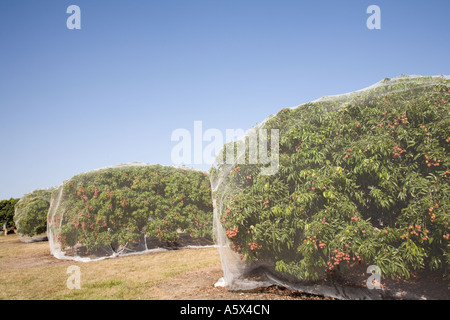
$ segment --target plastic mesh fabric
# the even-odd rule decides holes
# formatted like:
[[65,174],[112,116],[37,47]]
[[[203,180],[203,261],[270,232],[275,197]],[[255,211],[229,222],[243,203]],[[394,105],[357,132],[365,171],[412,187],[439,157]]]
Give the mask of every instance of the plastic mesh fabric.
[[189,169],[134,163],[99,169],[78,175],[63,183],[53,194],[48,216],[48,234],[51,252],[56,258],[72,259],[80,261],[88,261],[128,254],[144,253],[149,251],[212,245],[212,206],[209,179],[206,173]]
[[[361,299],[398,298],[449,298],[448,286],[450,258],[449,230],[450,212],[450,159],[449,155],[450,137],[450,79],[446,76],[427,77],[415,76],[404,76],[393,79],[386,79],[366,89],[352,93],[324,98],[292,108],[282,109],[277,115],[269,117],[253,129],[237,143],[227,144],[210,172],[213,194],[215,234],[225,276],[217,283],[232,289],[249,289],[266,285],[278,284],[306,292],[341,298]],[[271,174],[263,174],[268,164],[251,162],[264,146],[268,156],[278,158],[277,170]],[[278,130],[278,149],[273,148],[272,129]],[[232,162],[226,160],[226,153],[233,149],[237,155]],[[254,138],[264,132],[268,135],[259,140]]]
[[55,189],[49,188],[51,189],[40,189],[24,195],[17,203],[15,206],[14,220],[20,239],[24,242],[42,241],[47,239],[46,235],[47,227],[47,222],[46,224],[48,210],[50,205],[51,192]]

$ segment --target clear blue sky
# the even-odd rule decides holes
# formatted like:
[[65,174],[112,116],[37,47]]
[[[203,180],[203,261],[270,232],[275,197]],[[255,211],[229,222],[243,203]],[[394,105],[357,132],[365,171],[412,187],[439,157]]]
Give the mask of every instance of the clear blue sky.
[[[203,120],[203,129],[247,129],[284,107],[292,107],[323,96],[348,92],[366,87],[384,78],[407,74],[437,75],[450,73],[450,0],[415,1],[409,0],[323,0],[319,1],[281,0],[70,0],[1,0],[0,6],[0,199],[19,197],[33,189],[54,186],[78,173],[105,166],[135,161],[171,165],[171,150],[177,144],[169,139],[174,129],[183,128],[193,131],[194,120]],[[81,30],[68,30],[66,8],[73,3],[81,8]],[[368,30],[366,8],[373,3],[381,8],[381,30]]]

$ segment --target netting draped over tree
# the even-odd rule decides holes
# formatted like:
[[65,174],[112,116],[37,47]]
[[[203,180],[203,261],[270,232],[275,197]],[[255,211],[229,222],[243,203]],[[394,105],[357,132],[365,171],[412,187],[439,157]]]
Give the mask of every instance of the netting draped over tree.
[[14,219],[17,231],[22,241],[26,242],[33,241],[39,241],[46,240],[47,222],[47,216],[50,204],[50,200],[53,189],[49,188],[50,189],[39,189],[24,195],[17,203],[15,207]]
[[134,163],[100,169],[77,175],[62,184],[53,194],[48,217],[48,233],[51,253],[56,257],[86,261],[127,254],[185,246],[200,246],[212,244],[212,208],[210,182],[206,173],[186,168],[177,168],[166,166]]
[[270,117],[250,132],[261,132],[276,129],[279,134],[279,148],[270,155],[278,158],[278,168],[274,174],[262,174],[265,164],[249,162],[251,142],[259,141],[256,150],[261,150],[263,143],[270,147],[272,137],[258,141],[249,135],[243,139],[247,147],[232,163],[225,161],[226,148],[240,149],[235,145],[228,144],[210,171],[214,208],[214,229],[224,271],[221,283],[232,289],[246,289],[269,284],[280,284],[307,292],[345,298],[413,297],[448,297],[448,287],[450,256],[450,183],[450,116],[450,81],[448,77],[403,76],[395,79],[386,79],[367,89],[344,95],[323,98],[294,108],[283,109],[276,115]]

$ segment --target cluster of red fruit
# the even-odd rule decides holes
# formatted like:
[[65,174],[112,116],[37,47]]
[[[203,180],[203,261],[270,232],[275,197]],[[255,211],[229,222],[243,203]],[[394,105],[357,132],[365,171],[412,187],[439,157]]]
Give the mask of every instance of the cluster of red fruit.
[[85,193],[85,191],[81,185],[80,187],[80,191],[77,191],[76,195],[77,193],[77,196],[83,195],[82,196],[85,201],[89,200],[88,199],[84,193]]
[[94,198],[97,198],[99,191],[97,187],[95,185],[94,189],[93,194],[94,192]]
[[441,161],[439,160],[435,161],[430,159],[427,155],[425,155],[427,166],[430,167],[433,165],[434,166],[439,166]]
[[228,237],[231,238],[235,237],[238,234],[239,230],[238,232],[238,227],[234,228],[231,228],[225,232]]
[[[96,222],[96,224],[98,224],[103,220],[99,217]],[[105,227],[107,226],[106,221],[103,221],[102,226]]]
[[[433,212],[434,208],[432,207],[430,207],[429,210],[429,214],[431,218],[431,222],[434,222],[435,218],[436,220],[436,216]],[[439,207],[439,206],[436,202],[435,207]]]
[[406,150],[401,148],[397,146],[394,146],[393,149],[393,153],[392,151],[393,157],[401,157],[401,154],[406,152]]
[[[304,239],[304,242],[311,241],[314,245],[315,243],[315,249],[318,249],[318,246],[322,249],[326,247],[326,244],[321,241],[322,240],[316,240],[316,236],[311,237],[309,236]],[[316,242],[318,241],[318,243]],[[320,231],[319,232],[320,234]]]
[[441,101],[440,100],[438,104],[438,102],[434,102],[434,105],[438,105],[436,106],[441,107],[441,102],[443,106],[445,104],[448,102],[443,99]]
[[348,152],[345,156],[344,158],[348,158],[350,155],[352,151],[352,149],[350,148],[346,151]]
[[262,245],[258,245],[257,243],[253,242],[247,244],[250,246],[250,250],[252,251],[256,249],[261,249],[262,247]]
[[[431,218],[431,222],[435,222],[433,221],[436,220],[436,216],[433,212],[434,208],[432,206],[429,210],[428,208],[428,213]],[[436,202],[435,207],[439,207],[439,206]]]
[[350,255],[350,254],[340,251],[336,250],[334,250],[335,256],[331,257],[331,260],[333,260],[333,263],[332,261],[328,261],[327,265],[328,265],[329,270],[332,270],[334,266],[336,266],[340,264],[340,262],[345,261],[348,263],[352,260],[355,261],[357,260],[360,261],[362,260],[359,255],[355,257],[351,258]]
[[[401,124],[407,124],[408,122],[408,118],[406,114],[403,115],[394,120],[394,125],[389,124],[387,125],[391,128],[395,128],[393,127],[395,126],[393,125],[397,126]],[[384,125],[384,123],[383,122],[379,122],[377,125],[377,127],[383,127]],[[382,113],[383,116],[386,116],[386,112]]]
[[[416,225],[410,225],[408,228],[408,232],[407,232],[401,236],[401,239],[409,238],[409,235],[410,233],[411,235],[420,236],[420,233],[422,233],[422,240],[426,241],[427,239],[428,241],[428,235],[429,231],[430,230],[426,229],[422,231],[422,227],[420,225],[414,224]],[[408,233],[409,231],[409,234]]]
[[431,135],[430,131],[429,133],[428,130],[425,125],[420,125],[420,128],[425,129],[426,135],[429,136]]
[[240,172],[240,168],[238,167],[237,167],[233,169],[234,170],[230,172],[233,174],[234,174],[238,172]]
[[396,118],[396,123],[395,121],[394,125],[399,125],[401,121],[403,123],[401,124],[406,124],[408,123],[408,119],[405,113],[404,116],[403,114],[400,118],[399,116],[397,120]]
[[113,193],[115,192],[108,190],[110,189],[107,189],[107,193],[109,197],[110,202],[112,199]]
[[157,229],[157,236],[158,238],[162,238],[163,236],[163,234],[159,226]]

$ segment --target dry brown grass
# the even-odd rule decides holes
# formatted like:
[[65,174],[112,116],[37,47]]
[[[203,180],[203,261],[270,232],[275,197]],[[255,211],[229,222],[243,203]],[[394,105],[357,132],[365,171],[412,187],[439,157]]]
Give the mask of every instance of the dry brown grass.
[[[188,249],[129,256],[86,263],[58,260],[50,255],[47,242],[35,243],[23,243],[14,235],[0,236],[0,299],[158,299],[156,287],[163,281],[194,271],[212,267],[215,268],[220,267],[220,259],[216,248]],[[76,265],[80,267],[81,273],[81,289],[68,290],[66,283],[69,276],[66,272],[69,265]]]

